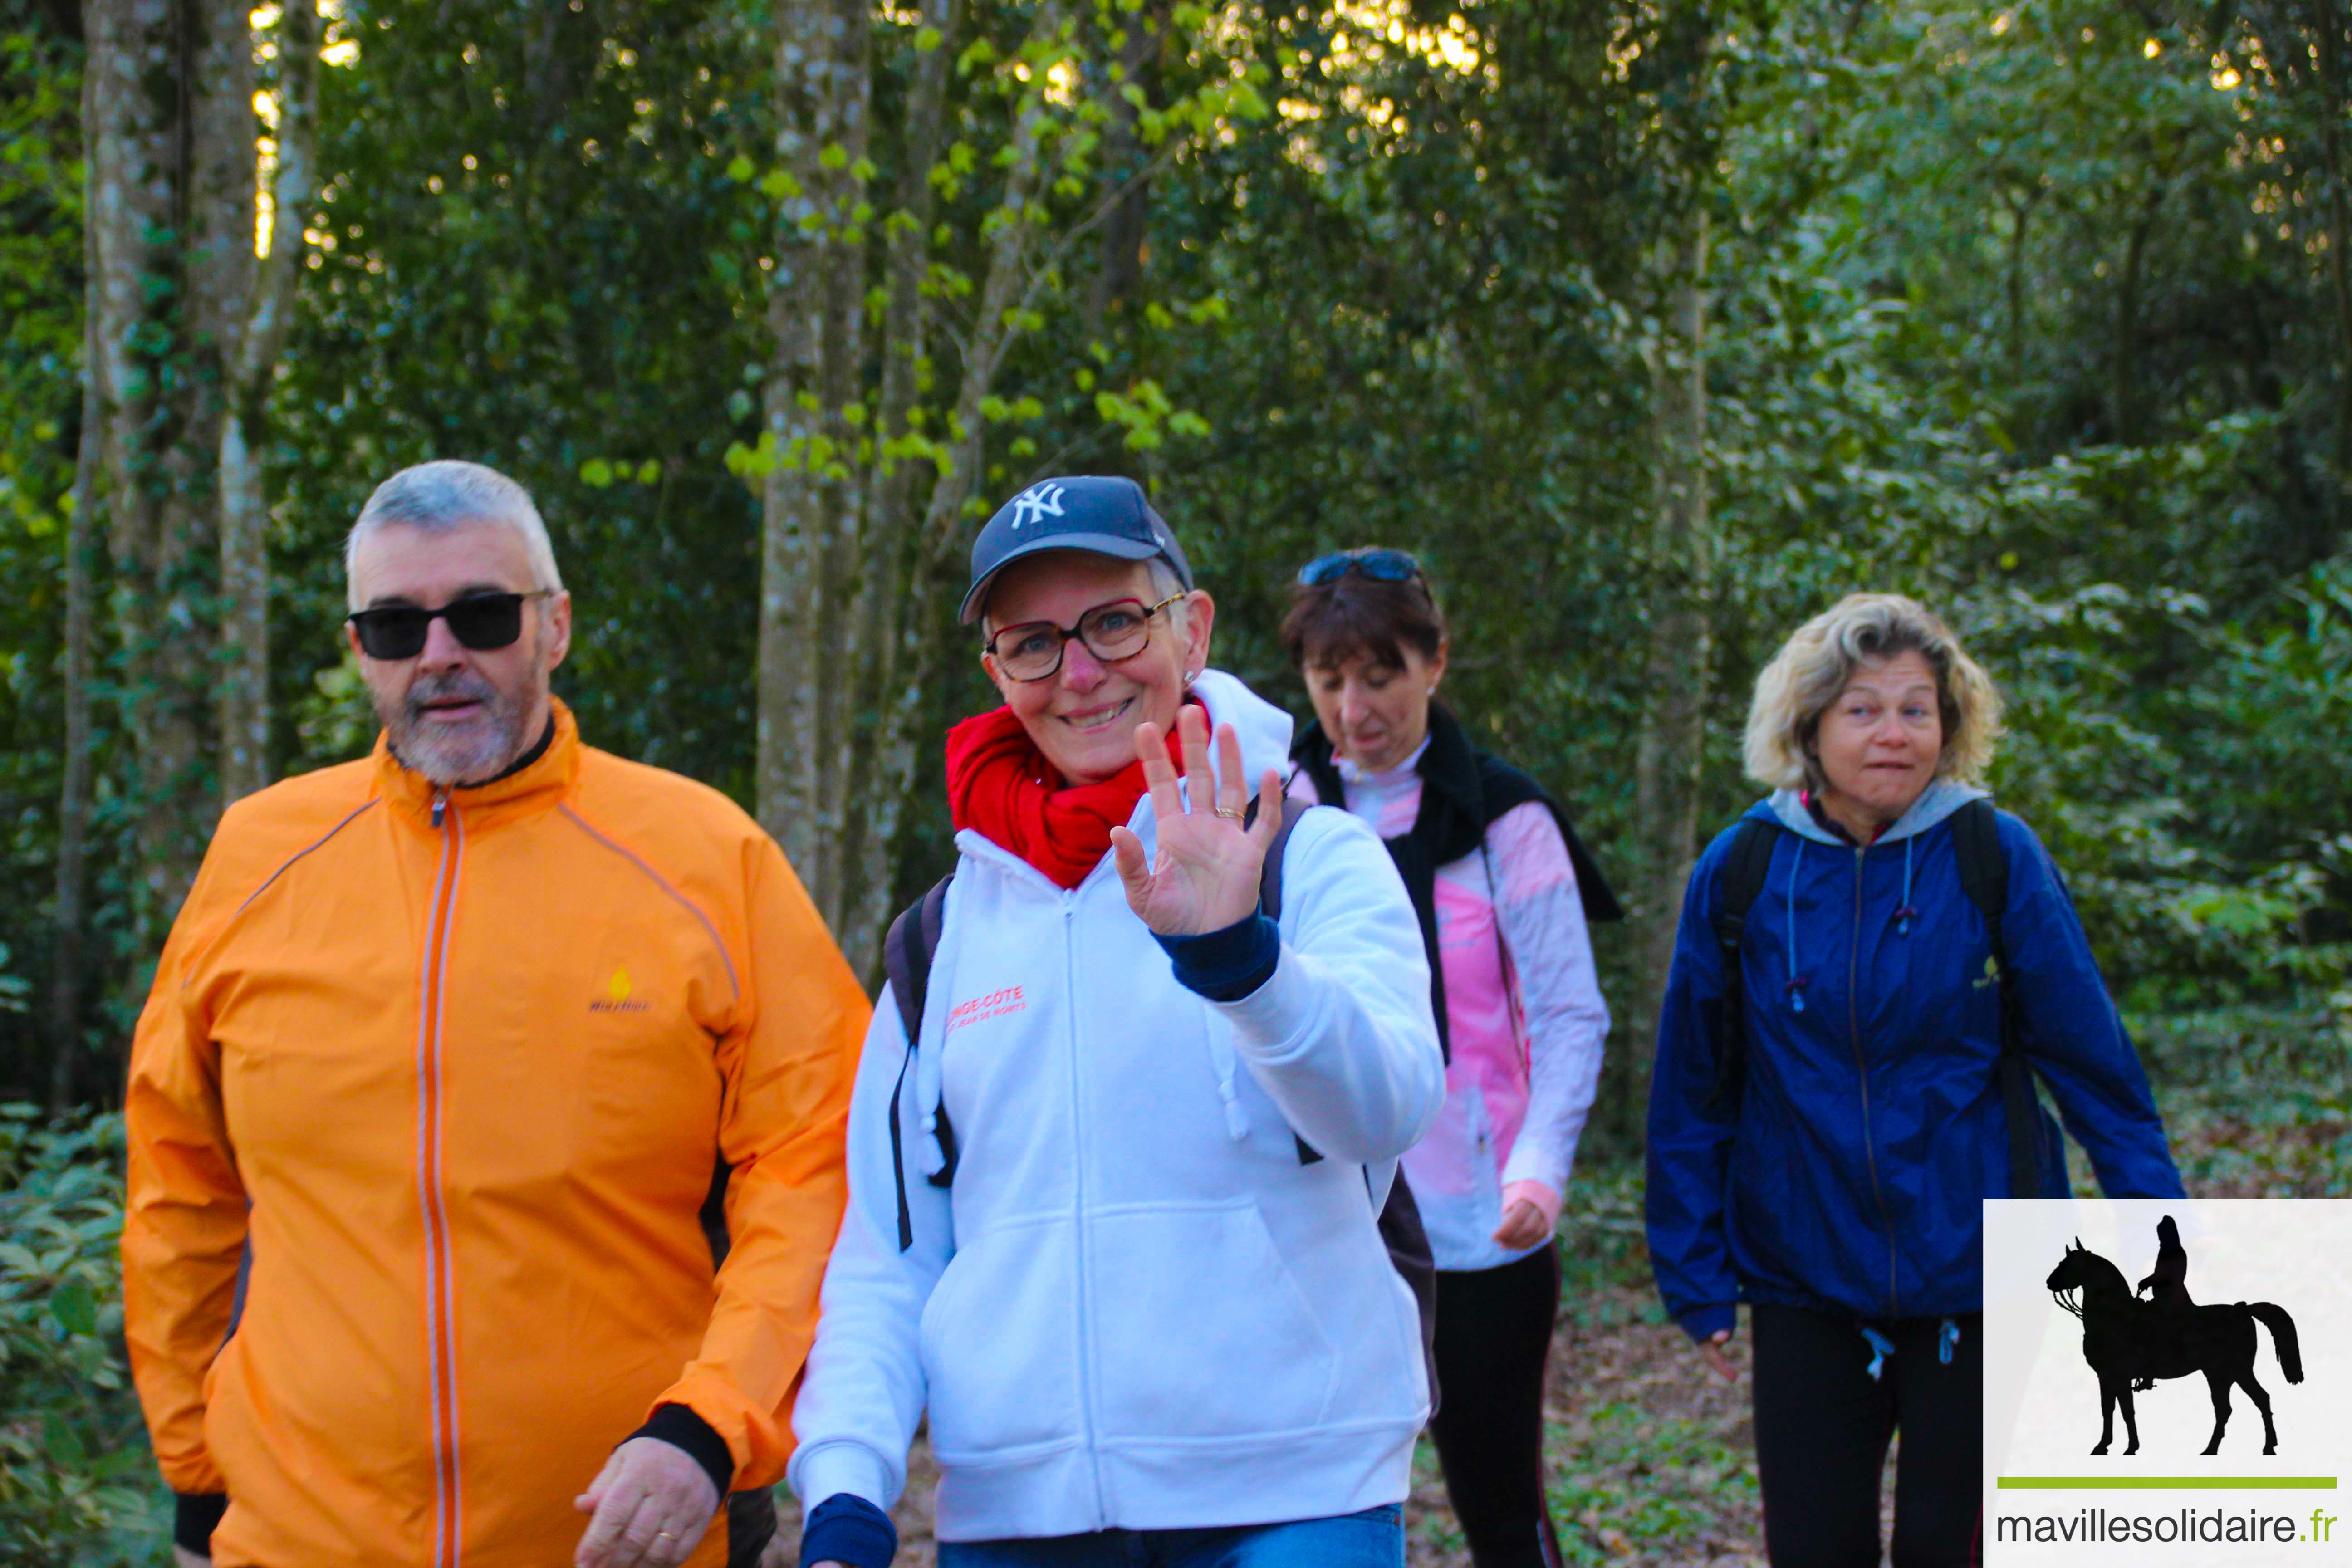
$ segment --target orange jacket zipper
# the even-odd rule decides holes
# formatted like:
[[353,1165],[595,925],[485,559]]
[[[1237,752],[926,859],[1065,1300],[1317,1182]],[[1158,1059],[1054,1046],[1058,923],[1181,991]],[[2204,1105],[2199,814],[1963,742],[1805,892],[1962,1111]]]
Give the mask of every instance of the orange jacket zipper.
[[441,1166],[443,1107],[442,1040],[447,944],[464,851],[462,815],[451,808],[446,790],[434,795],[430,819],[443,834],[443,854],[425,937],[422,970],[417,1058],[418,1104],[417,1181],[425,1241],[425,1317],[436,1489],[434,1563],[436,1568],[458,1568],[462,1549],[453,1279]]

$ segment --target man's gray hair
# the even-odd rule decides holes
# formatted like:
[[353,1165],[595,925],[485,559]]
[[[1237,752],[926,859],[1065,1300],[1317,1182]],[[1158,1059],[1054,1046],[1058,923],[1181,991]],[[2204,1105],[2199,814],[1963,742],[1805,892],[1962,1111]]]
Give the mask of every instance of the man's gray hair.
[[491,522],[513,529],[522,539],[536,588],[561,593],[562,585],[544,522],[527,492],[512,479],[486,466],[463,460],[435,460],[404,468],[379,485],[363,506],[345,542],[344,559],[350,608],[362,609],[352,569],[362,540],[380,527],[397,524],[433,532],[478,522]]

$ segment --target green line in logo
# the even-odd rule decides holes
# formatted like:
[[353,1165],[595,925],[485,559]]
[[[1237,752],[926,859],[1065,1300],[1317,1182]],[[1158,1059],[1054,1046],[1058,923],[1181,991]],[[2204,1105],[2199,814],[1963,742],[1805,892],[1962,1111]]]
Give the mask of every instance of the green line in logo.
[[2004,1476],[1996,1479],[1999,1489],[2096,1489],[2100,1490],[2168,1489],[2223,1490],[2228,1489],[2336,1489],[2338,1478],[2331,1476],[2116,1476],[2095,1477]]

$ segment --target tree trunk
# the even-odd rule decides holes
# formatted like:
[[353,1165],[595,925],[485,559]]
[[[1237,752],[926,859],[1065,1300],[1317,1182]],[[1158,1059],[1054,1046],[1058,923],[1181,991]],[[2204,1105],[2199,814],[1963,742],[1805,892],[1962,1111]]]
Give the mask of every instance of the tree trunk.
[[[945,436],[950,449],[945,472],[882,450],[914,431],[919,369],[932,345],[921,289],[935,200],[928,177],[942,133],[958,4],[924,0],[922,16],[942,40],[917,68],[908,102],[894,214],[880,223],[857,218],[870,75],[863,5],[846,0],[835,9],[782,7],[778,20],[779,161],[799,189],[781,203],[769,304],[774,348],[766,386],[767,440],[774,458],[764,482],[758,785],[760,820],[785,848],[855,969],[872,972],[894,889],[898,832],[912,782],[922,697],[935,675],[931,630],[940,610],[936,582],[978,478],[985,424],[981,408],[1013,335],[1040,182],[1045,103],[1034,89],[1018,111],[1004,195],[990,222],[988,264],[961,353],[962,372]],[[845,415],[861,393],[866,240],[877,228],[884,257],[882,380],[876,411],[861,426]],[[1058,37],[1063,11],[1041,6],[1032,39]],[[918,490],[926,471],[938,474],[919,513]],[[856,445],[871,437],[872,460],[861,462]]]
[[2163,198],[2163,185],[2154,183],[2143,195],[2136,221],[2130,229],[2117,286],[2116,331],[2116,338],[2111,400],[2114,440],[2124,447],[2139,447],[2143,438],[2139,381],[2139,331],[2140,297],[2146,249]]
[[[1651,541],[1651,608],[1644,672],[1646,704],[1637,754],[1637,816],[1645,853],[1644,882],[1633,912],[1641,979],[1637,1019],[1654,1025],[1672,959],[1684,890],[1696,857],[1699,779],[1711,688],[1713,557],[1706,460],[1706,341],[1707,232],[1704,212],[1693,210],[1668,241],[1664,256],[1661,334],[1648,359],[1653,397],[1655,505]],[[1615,1112],[1629,1131],[1638,1115],[1639,1068],[1629,1064]]]
[[[83,396],[72,501],[66,542],[66,618],[61,673],[64,721],[49,1021],[52,1049],[48,1107],[52,1116],[62,1115],[73,1101],[82,1046],[80,1020],[86,910],[88,822],[92,795],[91,721],[93,557],[97,541],[98,475],[103,437],[96,310],[86,308],[83,339]],[[96,225],[85,224],[85,287],[94,294],[99,273]],[[92,74],[84,73],[83,121],[90,123]],[[94,155],[85,147],[86,169],[94,168]],[[95,190],[96,181],[86,177],[86,187]]]
[[[1099,266],[1089,296],[1087,318],[1091,334],[1102,337],[1110,310],[1140,286],[1150,198],[1150,179],[1134,177],[1149,164],[1150,154],[1137,134],[1140,110],[1123,95],[1114,95],[1110,103],[1102,182],[1112,205],[1100,237]],[[1166,32],[1168,9],[1164,0],[1124,17],[1125,38],[1120,52],[1122,84],[1146,88]],[[1147,18],[1158,25],[1147,28]]]
[[230,364],[218,454],[223,653],[220,679],[219,749],[222,797],[228,804],[266,785],[269,779],[268,504],[257,447],[267,435],[270,389],[294,311],[306,215],[316,193],[315,142],[319,20],[314,0],[285,0],[278,27],[278,100],[269,250],[259,261]]
[[252,43],[247,8],[230,0],[91,0],[86,64],[89,85],[85,137],[92,179],[87,206],[95,261],[89,287],[118,635],[123,646],[122,720],[138,768],[132,792],[140,862],[132,914],[141,944],[149,945],[184,897],[217,812],[209,742],[215,726],[210,626],[216,585],[217,462],[224,418],[223,390],[252,294],[255,166]]
[[865,464],[857,450],[871,426],[848,412],[863,405],[867,226],[872,220],[865,202],[870,128],[872,11],[868,0],[836,0],[841,53],[835,69],[841,116],[837,144],[845,164],[830,172],[827,192],[832,256],[825,268],[820,397],[824,429],[837,457],[817,478],[824,536],[814,602],[818,647],[826,651],[827,676],[816,683],[815,818],[819,828],[814,881],[831,893],[824,911],[837,926],[852,889],[847,868],[857,802],[848,790],[864,718],[855,705],[856,677],[865,658],[855,612],[857,584],[866,572]]
[[[962,372],[948,428],[950,465],[938,478],[910,542],[912,558],[889,641],[880,650],[887,660],[873,740],[876,758],[866,795],[867,874],[845,906],[844,922],[836,927],[854,963],[868,968],[891,910],[898,828],[912,790],[925,694],[938,679],[938,647],[931,632],[940,612],[937,586],[958,542],[958,525],[976,491],[984,454],[983,400],[991,395],[1003,357],[1017,335],[1015,302],[1023,297],[1029,248],[1035,231],[1032,204],[1041,182],[1045,105],[1033,91],[1018,112],[1004,195],[993,216],[989,258],[971,333],[961,343]],[[1033,28],[1033,39],[1057,36],[1064,13],[1058,5],[1041,5]]]
[[[2347,108],[2343,54],[2345,19],[2336,0],[2324,0],[2314,8],[2318,50],[2323,160],[2328,186],[2328,272],[2337,319],[2337,380],[2330,512],[2331,534],[2342,537],[2345,496],[2352,481],[2352,194],[2347,194],[2342,148],[2342,121]],[[2314,549],[2313,559],[2326,552]]]
[[2038,192],[2019,197],[2010,206],[2012,224],[2010,238],[2006,281],[2008,354],[2011,384],[2012,391],[2024,385],[2024,264],[2031,216]]
[[794,186],[779,203],[768,309],[773,350],[763,392],[770,465],[763,486],[763,563],[759,647],[757,816],[786,852],[828,922],[835,925],[838,878],[830,873],[838,825],[826,788],[839,710],[824,685],[834,666],[827,641],[836,627],[833,576],[841,564],[838,482],[828,471],[847,472],[856,454],[835,451],[838,410],[826,410],[825,396],[856,374],[855,362],[841,363],[846,342],[839,303],[857,291],[863,253],[845,237],[847,137],[862,139],[868,85],[864,7],[836,0],[833,4],[778,5],[776,66],[779,167]]
[[914,425],[921,365],[931,339],[922,288],[936,207],[936,188],[929,178],[944,130],[947,90],[962,0],[923,0],[922,21],[940,40],[918,64],[906,110],[893,214],[884,227],[885,305],[882,324],[880,395],[873,429],[877,451],[867,480],[863,571],[852,624],[852,642],[860,653],[845,673],[854,683],[860,722],[844,774],[845,795],[860,807],[845,814],[840,865],[844,884],[857,896],[844,901],[837,931],[861,972],[868,965],[896,884],[898,829],[909,779],[885,765],[890,740],[885,718],[894,710],[915,575],[930,568],[917,553],[917,510],[921,479],[937,474],[932,464],[904,451],[893,458],[887,445],[919,436]]

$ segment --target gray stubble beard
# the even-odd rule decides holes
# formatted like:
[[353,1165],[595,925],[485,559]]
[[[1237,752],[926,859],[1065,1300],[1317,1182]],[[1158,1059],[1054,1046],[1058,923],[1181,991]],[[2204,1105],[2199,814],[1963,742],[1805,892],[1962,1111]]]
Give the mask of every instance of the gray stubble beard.
[[[461,674],[439,679],[419,679],[390,710],[379,704],[379,717],[386,728],[394,756],[435,784],[444,787],[487,781],[509,766],[530,742],[525,731],[532,704],[508,696],[477,675]],[[470,727],[471,738],[439,737],[424,715],[424,703],[455,696],[481,701],[486,721]]]

